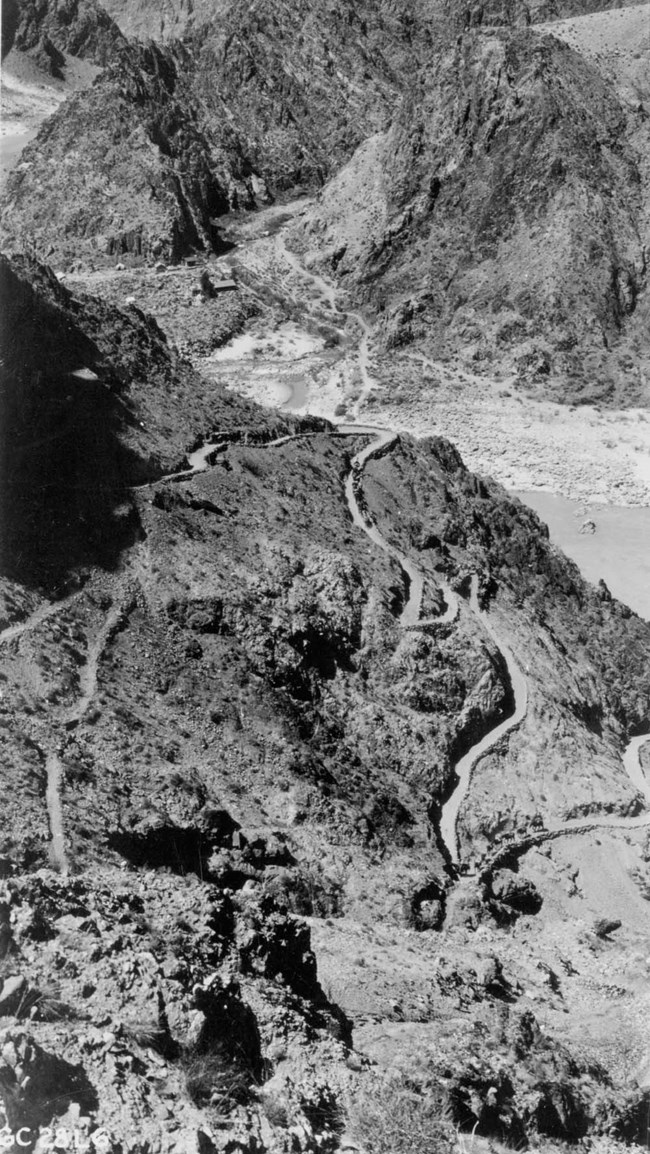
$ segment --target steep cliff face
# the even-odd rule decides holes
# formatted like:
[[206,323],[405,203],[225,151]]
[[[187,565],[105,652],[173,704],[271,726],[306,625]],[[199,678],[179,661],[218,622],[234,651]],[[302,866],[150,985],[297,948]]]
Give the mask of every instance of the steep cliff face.
[[[423,22],[414,38],[408,18],[348,8],[298,12],[290,5],[252,11],[243,3],[231,6],[227,21],[214,20],[174,46],[124,49],[94,88],[61,109],[31,148],[6,191],[4,218],[6,243],[21,246],[28,238],[42,256],[69,261],[74,255],[109,254],[124,249],[176,258],[184,248],[211,246],[210,220],[231,208],[250,207],[267,196],[265,181],[274,190],[322,182],[368,133],[387,125],[411,57],[428,51],[427,25]],[[41,189],[48,186],[49,204],[44,213]]]
[[[277,192],[319,185],[338,171],[313,215],[303,246],[314,249],[381,311],[386,346],[424,339],[428,356],[443,358],[459,350],[481,373],[497,369],[533,393],[574,401],[645,403],[648,385],[646,280],[648,132],[642,42],[627,73],[572,39],[521,27],[522,12],[415,4],[398,12],[390,5],[251,8],[238,0],[203,24],[200,13],[182,41],[164,47],[123,47],[91,90],[79,94],[45,125],[6,188],[2,217],[5,242],[62,263],[111,261],[125,253],[151,261],[219,247],[214,221],[230,209],[260,205]],[[535,21],[574,12],[572,7],[530,12]]]
[[[385,1],[371,6],[359,5],[355,6],[365,19],[378,16],[410,26],[415,41],[423,20],[435,17],[462,31],[471,26],[490,25],[524,26],[542,21],[583,15],[591,12],[627,6],[615,0],[603,3],[598,0],[528,0],[524,3],[513,0],[476,0],[462,4],[439,3],[435,5],[416,0],[397,5]],[[165,41],[183,36],[215,21],[221,22],[230,21],[239,6],[232,0],[194,0],[193,4],[184,0],[168,0],[155,4],[150,0],[107,0],[104,7],[128,37]],[[328,16],[349,14],[341,4],[320,6],[320,11]],[[257,14],[263,13],[265,7],[257,5]]]
[[408,76],[429,58],[436,39],[447,34],[447,23],[441,12],[418,2],[399,8],[391,4],[309,4],[298,9],[290,2],[254,7],[239,0],[229,8],[227,17],[204,26],[187,38],[197,58],[197,81],[206,100],[216,115],[219,106],[210,100],[215,91],[225,103],[240,134],[249,142],[261,171],[279,188],[318,183],[338,168],[364,138],[387,125]]
[[104,7],[127,37],[144,41],[151,39],[164,43],[183,36],[197,26],[226,17],[231,6],[231,0],[169,0],[139,0],[138,4],[130,0],[110,0]]

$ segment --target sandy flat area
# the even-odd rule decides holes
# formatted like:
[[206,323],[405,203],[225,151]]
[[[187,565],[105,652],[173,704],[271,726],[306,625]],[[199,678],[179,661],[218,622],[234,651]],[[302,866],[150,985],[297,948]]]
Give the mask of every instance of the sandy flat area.
[[591,407],[569,409],[550,403],[539,403],[502,396],[497,400],[492,397],[436,401],[435,396],[410,403],[408,414],[389,404],[371,410],[390,426],[422,436],[434,433],[446,436],[456,444],[466,464],[474,471],[492,476],[508,488],[549,490],[577,500],[625,505],[650,505],[650,414],[647,410],[599,411]]

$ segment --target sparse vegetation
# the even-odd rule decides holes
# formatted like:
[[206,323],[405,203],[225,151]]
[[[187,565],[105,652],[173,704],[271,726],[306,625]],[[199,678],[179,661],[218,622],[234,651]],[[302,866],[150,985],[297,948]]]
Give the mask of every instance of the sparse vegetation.
[[185,1087],[189,1098],[195,1105],[214,1109],[217,1114],[228,1114],[236,1105],[245,1101],[249,1094],[250,1079],[246,1072],[231,1059],[224,1048],[218,1046],[206,1052],[200,1052],[190,1049],[182,1054],[181,1061]]
[[456,1144],[456,1130],[446,1116],[441,1096],[430,1087],[401,1075],[365,1087],[354,1095],[349,1108],[349,1131],[352,1136],[368,1154],[452,1154]]

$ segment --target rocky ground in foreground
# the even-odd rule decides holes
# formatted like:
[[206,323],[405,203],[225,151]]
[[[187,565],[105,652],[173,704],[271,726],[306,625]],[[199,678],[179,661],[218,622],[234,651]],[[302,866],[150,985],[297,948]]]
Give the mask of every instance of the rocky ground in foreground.
[[[468,578],[475,572],[494,627],[526,669],[531,703],[521,727],[486,757],[461,824],[462,851],[478,855],[500,834],[525,830],[532,819],[643,812],[620,760],[627,735],[647,723],[649,628],[554,553],[536,516],[468,472],[448,442],[402,440],[364,471],[364,498],[386,537],[415,559],[426,574],[423,615],[442,610],[441,578],[459,589],[459,616],[447,624],[406,631],[398,625],[406,594],[403,571],[350,522],[343,486],[357,440],[333,439],[324,423],[264,412],[197,376],[142,314],[69,292],[51,274],[24,260],[2,269],[15,311],[8,316],[5,420],[12,430],[11,476],[22,498],[8,519],[14,569],[3,583],[2,726],[8,816],[3,852],[4,1028],[0,1078],[10,1128],[62,1125],[117,1149],[267,1151],[442,1149],[456,1146],[458,1127],[498,1143],[643,1142],[646,1099],[647,830],[632,828],[560,837],[480,876],[457,877],[437,836],[437,807],[450,789],[456,759],[509,708],[511,691],[501,651],[468,607]],[[206,472],[166,481],[199,438],[218,428],[228,441]],[[57,549],[39,550],[48,509]],[[103,398],[102,425],[88,423],[86,406]],[[310,435],[271,447],[267,440],[301,431]],[[57,467],[76,446],[67,476]]]

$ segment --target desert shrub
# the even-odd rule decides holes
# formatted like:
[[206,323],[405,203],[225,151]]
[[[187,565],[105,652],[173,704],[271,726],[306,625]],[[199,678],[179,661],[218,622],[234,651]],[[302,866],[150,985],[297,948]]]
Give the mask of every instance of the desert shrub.
[[289,1118],[287,1105],[278,1095],[264,1094],[261,1099],[262,1107],[267,1118],[271,1125],[280,1128],[287,1128],[289,1124]]
[[369,1154],[453,1154],[456,1136],[454,1128],[446,1118],[442,1098],[429,1087],[424,1087],[402,1076],[365,1088],[355,1096],[349,1110],[349,1134]]
[[244,1102],[249,1094],[249,1078],[245,1070],[231,1059],[220,1046],[207,1051],[187,1050],[181,1057],[186,1092],[193,1103],[200,1107],[212,1106],[221,1114],[227,1114],[239,1103]]
[[247,471],[257,478],[264,476],[266,472],[265,463],[261,458],[259,453],[243,450],[238,454],[238,460],[241,468]]
[[15,1012],[16,1018],[30,1018],[37,1021],[46,1022],[55,1022],[73,1019],[76,1015],[71,1006],[61,1000],[59,984],[53,982],[38,988],[32,986],[26,989]]
[[155,1016],[136,1018],[122,1022],[123,1034],[132,1042],[145,1049],[150,1048],[155,1050],[162,1051],[166,1048],[168,1040],[167,1032]]

